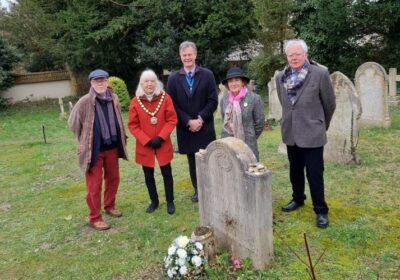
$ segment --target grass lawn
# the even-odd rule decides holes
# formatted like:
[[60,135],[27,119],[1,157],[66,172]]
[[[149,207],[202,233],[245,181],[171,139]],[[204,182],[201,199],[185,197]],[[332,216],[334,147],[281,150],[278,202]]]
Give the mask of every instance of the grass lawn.
[[[159,209],[152,214],[144,213],[149,201],[141,168],[134,163],[134,139],[130,134],[128,146],[131,162],[121,161],[121,182],[116,204],[125,213],[121,219],[105,217],[112,226],[111,231],[97,232],[87,227],[84,177],[78,167],[75,154],[76,142],[65,121],[58,118],[59,111],[56,101],[52,104],[32,105],[28,107],[14,107],[0,110],[0,279],[164,279],[161,267],[166,250],[174,238],[181,234],[190,235],[199,222],[198,205],[190,201],[192,191],[185,157],[177,154],[172,164],[175,183],[175,199],[177,210],[174,215],[167,215],[160,170],[156,168],[156,178],[161,201]],[[282,213],[279,208],[290,200],[291,190],[289,182],[286,156],[276,153],[280,139],[280,131],[278,125],[271,131],[265,131],[259,141],[261,162],[273,172],[274,259],[269,270],[263,271],[242,270],[233,271],[226,262],[228,257],[227,253],[221,255],[217,266],[209,269],[210,279],[309,279],[305,265],[294,255],[293,251],[306,261],[303,233],[306,233],[314,262],[325,249],[325,253],[316,268],[316,279],[400,279],[400,108],[391,108],[392,126],[388,129],[361,130],[358,150],[362,163],[358,165],[326,163],[325,168],[326,196],[330,209],[330,227],[324,230],[316,228],[310,198],[302,209],[293,213]],[[44,124],[48,143],[44,144],[42,134]],[[221,120],[217,117],[217,134],[221,132]]]

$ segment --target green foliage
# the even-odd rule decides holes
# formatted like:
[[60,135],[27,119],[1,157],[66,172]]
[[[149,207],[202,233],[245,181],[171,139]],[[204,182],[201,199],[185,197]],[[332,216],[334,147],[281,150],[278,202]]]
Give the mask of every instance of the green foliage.
[[208,67],[213,70],[218,79],[224,76],[228,67],[225,59],[231,51],[247,43],[253,36],[256,23],[253,19],[253,7],[251,1],[234,0],[229,2],[220,0],[204,1],[168,1],[158,0],[156,1],[143,1],[147,3],[143,9],[145,14],[150,15],[145,24],[143,38],[139,47],[139,59],[150,66],[154,65],[155,70],[161,67],[172,70],[178,68],[181,64],[178,51],[179,45],[183,40],[190,40],[196,43],[198,49],[197,60],[200,65]]
[[365,0],[352,1],[344,0],[287,0],[283,1],[275,0],[253,0],[255,7],[255,13],[261,27],[257,32],[257,40],[264,45],[262,54],[251,62],[249,68],[256,78],[257,83],[264,85],[272,76],[274,71],[283,66],[278,63],[271,63],[276,55],[284,58],[283,45],[284,40],[296,37],[304,39],[309,46],[309,54],[310,58],[328,67],[330,72],[341,71],[352,79],[357,68],[366,61],[375,61],[379,63],[385,68],[395,67],[400,64],[400,0],[379,0],[375,1]]
[[[127,80],[132,77],[136,71],[149,67],[159,73],[163,69],[176,70],[181,64],[178,51],[179,44],[185,40],[193,40],[198,46],[198,64],[211,68],[218,76],[224,74],[228,66],[225,59],[230,52],[238,47],[247,43],[253,36],[256,24],[253,18],[253,7],[250,0],[234,0],[229,2],[220,0],[204,1],[170,1],[160,0],[116,1],[76,0],[66,1],[20,0],[7,16],[3,28],[29,58],[41,55],[42,61],[47,62],[46,58],[52,61],[54,66],[68,64],[72,69],[78,71],[94,69],[100,66],[108,70],[112,73]],[[19,32],[27,21],[28,27]],[[22,46],[33,46],[28,49]]]
[[[4,38],[0,36],[0,91],[8,88],[12,86],[13,82],[13,79],[10,72],[11,71],[14,64],[18,61],[18,57],[15,50]],[[5,105],[5,103],[4,99],[1,103],[1,104]]]
[[52,18],[54,15],[46,13],[40,5],[35,0],[21,0],[11,7],[11,11],[4,14],[0,19],[0,29],[12,44],[16,46],[19,51],[22,55],[21,59],[28,71],[41,71],[57,69],[63,67],[63,62],[57,63],[56,59],[52,52],[55,42],[52,37],[51,29],[52,25]]
[[396,0],[384,0],[374,1],[364,0],[358,1],[336,0],[296,0],[296,8],[290,23],[295,29],[299,37],[304,38],[310,47],[310,56],[320,63],[328,66],[331,72],[340,71],[352,78],[358,66],[367,61],[375,61],[387,68],[398,65],[400,61],[398,54],[400,54],[399,40],[400,28],[400,2]]
[[117,77],[112,76],[108,78],[109,85],[113,91],[118,97],[121,105],[122,110],[127,111],[129,107],[130,102],[130,98],[127,87],[124,81],[121,79]]
[[293,36],[293,32],[288,23],[293,7],[293,0],[271,0],[267,1],[261,0],[253,0],[255,8],[255,15],[260,26],[256,33],[257,39],[263,46],[262,50],[259,55],[252,60],[249,65],[249,68],[251,75],[255,80],[260,92],[268,92],[267,85],[270,80],[273,76],[275,71],[281,68],[285,63],[283,47],[283,41]]
[[257,84],[258,91],[259,93],[268,92],[267,86],[270,81],[270,79],[274,76],[274,72],[282,67],[285,63],[285,61],[281,55],[268,54],[263,51],[261,51],[259,55],[250,62],[248,67],[251,74],[252,78],[254,78]]

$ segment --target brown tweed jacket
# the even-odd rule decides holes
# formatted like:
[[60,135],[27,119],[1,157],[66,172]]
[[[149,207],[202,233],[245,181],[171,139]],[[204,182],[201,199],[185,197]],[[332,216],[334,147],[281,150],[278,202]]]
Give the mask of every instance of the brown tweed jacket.
[[[75,105],[72,110],[69,117],[68,122],[69,127],[76,137],[79,143],[77,150],[79,165],[82,171],[85,172],[89,169],[91,161],[93,137],[93,129],[95,114],[95,93],[91,90],[89,93],[81,97]],[[126,140],[127,138],[121,115],[121,107],[117,95],[113,93],[113,103],[117,118],[118,123],[121,130],[121,141],[123,148],[123,153],[118,156],[126,160],[127,160]]]

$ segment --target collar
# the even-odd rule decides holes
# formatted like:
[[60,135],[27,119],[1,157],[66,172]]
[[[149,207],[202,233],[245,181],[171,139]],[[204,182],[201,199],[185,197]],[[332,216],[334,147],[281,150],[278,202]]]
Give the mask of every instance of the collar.
[[195,67],[192,69],[187,69],[183,67],[179,70],[179,73],[183,75],[186,75],[190,70],[193,74],[194,75],[197,71],[198,73],[199,68],[196,64]]
[[184,70],[186,73],[190,72],[194,73],[196,69],[196,66],[195,66],[191,69],[184,68]]
[[[152,102],[155,101],[159,99],[163,92],[162,90],[159,95],[157,95],[153,94],[153,97],[151,101],[148,102]],[[141,96],[138,98],[141,100],[149,101],[148,100],[145,94]]]

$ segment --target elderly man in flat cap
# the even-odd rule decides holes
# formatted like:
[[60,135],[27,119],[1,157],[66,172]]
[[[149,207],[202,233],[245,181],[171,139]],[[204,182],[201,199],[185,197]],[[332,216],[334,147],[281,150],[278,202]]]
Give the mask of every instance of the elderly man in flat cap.
[[103,174],[104,173],[105,188],[104,193],[104,207],[105,213],[115,217],[122,217],[122,212],[115,205],[116,196],[119,184],[119,157],[127,160],[126,137],[121,115],[121,107],[117,95],[113,93],[108,85],[108,79],[109,75],[105,70],[98,69],[91,72],[88,78],[90,82],[91,86],[89,93],[81,97],[71,112],[68,122],[70,128],[77,138],[79,143],[77,153],[81,170],[85,173],[87,194],[86,199],[89,210],[89,214],[88,218],[90,226],[97,230],[106,230],[110,228],[109,224],[104,221],[101,214],[101,201]]

